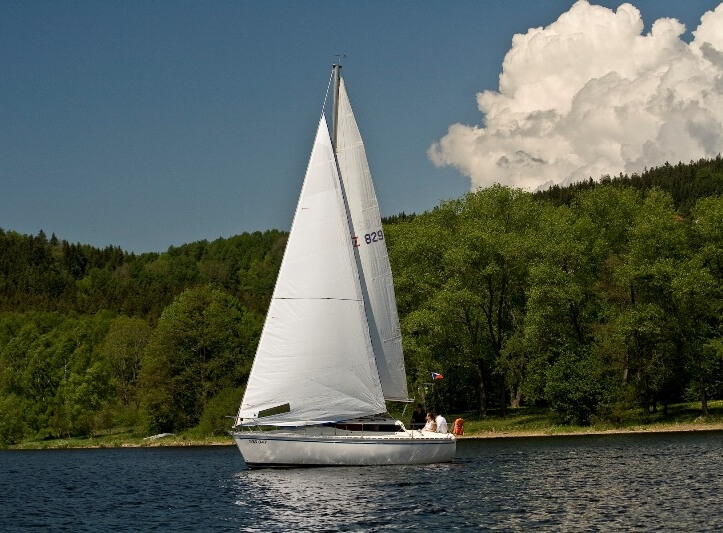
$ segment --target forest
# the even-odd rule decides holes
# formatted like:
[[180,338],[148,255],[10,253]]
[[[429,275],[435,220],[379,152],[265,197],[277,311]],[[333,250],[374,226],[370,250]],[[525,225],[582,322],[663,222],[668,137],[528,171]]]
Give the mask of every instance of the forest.
[[[410,395],[420,398],[432,371],[445,375],[426,400],[448,412],[504,415],[510,409],[529,405],[552,410],[564,425],[620,420],[628,409],[663,410],[681,400],[700,402],[701,416],[707,415],[707,401],[723,398],[723,159],[718,158],[646,169],[642,174],[611,176],[533,193],[498,185],[443,202],[427,213],[397,215],[383,220],[401,321]],[[27,439],[90,435],[115,428],[130,428],[137,436],[184,431],[201,436],[225,433],[240,403],[286,242],[285,232],[272,230],[172,247],[163,253],[131,254],[113,246],[102,249],[58,239],[54,234],[25,235],[0,228],[0,447]]]

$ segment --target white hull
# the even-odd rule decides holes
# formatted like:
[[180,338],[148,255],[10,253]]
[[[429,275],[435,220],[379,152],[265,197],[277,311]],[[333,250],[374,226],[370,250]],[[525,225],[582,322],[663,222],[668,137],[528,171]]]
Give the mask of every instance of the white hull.
[[332,428],[315,427],[285,430],[231,432],[247,466],[251,468],[308,466],[362,466],[400,464],[427,464],[453,461],[456,449],[456,440],[452,434],[446,435],[416,431],[402,431],[395,433],[374,434],[367,432],[339,431]]

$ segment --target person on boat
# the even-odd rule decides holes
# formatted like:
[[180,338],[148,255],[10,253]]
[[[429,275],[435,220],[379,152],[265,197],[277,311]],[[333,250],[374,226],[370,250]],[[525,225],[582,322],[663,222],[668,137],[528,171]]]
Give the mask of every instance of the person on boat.
[[436,424],[436,432],[443,433],[448,433],[448,425],[446,420],[440,413],[436,418],[435,420]]
[[430,412],[426,414],[426,423],[422,430],[422,431],[435,432],[436,432],[437,428],[435,420],[434,413]]
[[411,430],[417,429],[421,429],[424,427],[426,418],[422,404],[417,404],[416,409],[412,412],[411,421]]

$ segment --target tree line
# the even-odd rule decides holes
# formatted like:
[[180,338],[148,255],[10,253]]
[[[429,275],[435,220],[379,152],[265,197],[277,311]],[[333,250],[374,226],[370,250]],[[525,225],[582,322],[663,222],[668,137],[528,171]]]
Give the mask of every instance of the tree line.
[[[434,387],[433,402],[449,411],[505,412],[510,406],[535,405],[551,407],[563,422],[585,424],[595,420],[619,420],[630,407],[641,406],[652,411],[684,399],[699,400],[704,415],[709,398],[723,398],[723,161],[719,158],[651,169],[641,175],[610,177],[533,194],[500,186],[474,192],[419,215],[402,214],[384,221],[402,326],[410,389],[416,396],[432,371],[442,371],[446,378]],[[193,429],[201,434],[225,431],[240,401],[286,242],[286,233],[274,230],[168,248],[167,252],[136,255],[111,246],[104,249],[59,240],[42,232],[33,237],[0,229],[0,444],[27,438],[84,435],[116,427],[134,428],[138,434]]]
[[207,284],[218,288],[237,298],[247,307],[263,313],[269,301],[286,241],[286,233],[275,230],[243,234],[226,239],[221,238],[211,242],[201,241],[177,247],[171,247],[164,253],[132,254],[112,246],[103,249],[58,240],[54,233],[49,240],[42,230],[34,237],[0,229],[0,311],[20,312],[35,311],[52,311],[93,314],[103,310],[111,310],[130,316],[138,316],[154,324],[173,299],[188,287]]
[[385,228],[392,260],[408,365],[420,384],[436,368],[448,378],[435,387],[436,401],[455,413],[476,407],[483,414],[493,409],[503,414],[508,406],[538,405],[551,407],[565,423],[587,424],[595,420],[620,421],[626,410],[639,405],[651,412],[682,400],[700,400],[702,415],[707,415],[707,400],[723,396],[723,164],[720,159],[654,169],[641,177],[605,179],[534,195],[499,185],[447,202],[409,222]]
[[224,430],[229,422],[223,417],[234,412],[245,382],[288,236],[277,230],[244,234],[211,242],[203,241],[169,249],[164,253],[132,254],[115,247],[99,248],[48,238],[42,231],[34,237],[0,229],[0,444],[16,442],[27,436],[55,437],[83,435],[116,427],[135,428],[139,434],[182,430],[196,427],[203,435]]

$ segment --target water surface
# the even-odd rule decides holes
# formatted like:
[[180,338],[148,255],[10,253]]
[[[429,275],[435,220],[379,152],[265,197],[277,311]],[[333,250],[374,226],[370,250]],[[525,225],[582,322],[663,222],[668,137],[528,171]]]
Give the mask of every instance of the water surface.
[[412,466],[327,468],[245,471],[236,447],[103,449],[92,450],[0,451],[0,531],[61,530],[84,531],[114,530],[199,531],[386,531],[415,530],[592,531],[714,531],[723,529],[723,432],[465,440],[458,443],[457,461],[451,464]]

